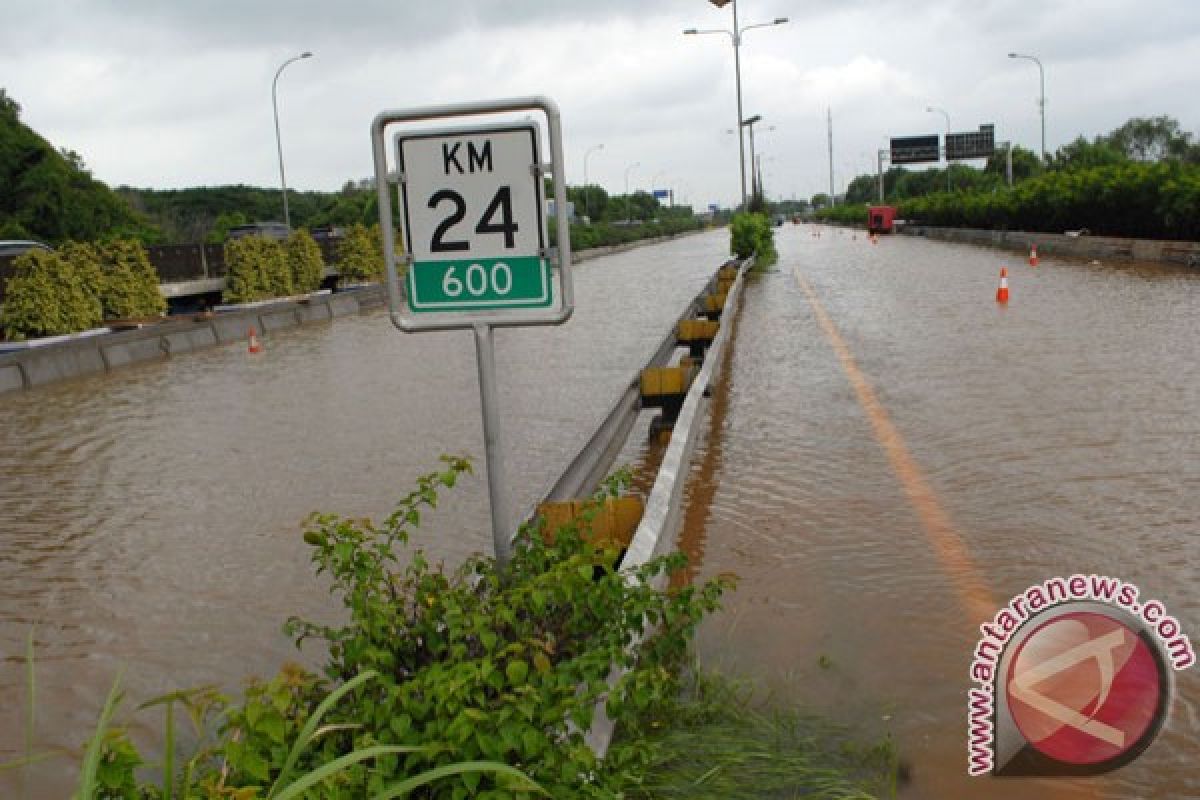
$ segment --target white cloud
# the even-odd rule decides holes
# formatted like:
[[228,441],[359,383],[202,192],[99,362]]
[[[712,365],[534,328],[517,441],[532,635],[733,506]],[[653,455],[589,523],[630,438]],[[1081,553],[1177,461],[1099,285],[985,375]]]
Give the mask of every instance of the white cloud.
[[[316,57],[290,67],[280,80],[280,114],[290,186],[330,189],[371,172],[367,125],[379,109],[536,93],[553,96],[563,110],[569,176],[581,180],[583,150],[599,142],[606,146],[589,160],[589,177],[619,193],[631,163],[630,184],[673,183],[696,204],[737,198],[736,138],[723,133],[735,123],[732,49],[726,36],[683,36],[684,27],[728,28],[732,15],[699,0],[584,2],[580,0],[444,0],[438,3],[361,0],[346,3],[122,0],[15,0],[7,15],[22,22],[0,30],[0,71],[4,87],[25,109],[25,120],[53,142],[79,152],[98,177],[110,183],[166,187],[240,182],[274,187],[278,179],[269,89],[274,71],[288,56],[310,48]],[[896,9],[863,0],[798,4],[784,0],[745,0],[742,24],[790,15],[789,25],[748,32],[741,49],[746,113],[764,116],[758,142],[773,193],[806,196],[829,186],[825,109],[833,109],[837,181],[874,167],[876,152],[891,135],[940,131],[944,123],[924,110],[929,104],[948,109],[956,130],[994,121],[998,135],[1035,148],[1039,137],[1034,66],[1005,58],[1010,49],[1037,53],[1046,65],[1050,146],[1109,130],[1133,115],[1170,114],[1195,131],[1200,79],[1188,67],[1200,42],[1200,4],[1166,0],[932,0]]]

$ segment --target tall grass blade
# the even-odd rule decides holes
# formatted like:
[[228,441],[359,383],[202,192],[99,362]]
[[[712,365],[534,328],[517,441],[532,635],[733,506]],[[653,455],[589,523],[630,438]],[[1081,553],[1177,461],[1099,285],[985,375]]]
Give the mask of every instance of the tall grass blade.
[[286,785],[286,781],[300,756],[311,740],[324,715],[345,695],[379,674],[373,670],[366,670],[332,692],[321,702],[305,724],[290,751],[280,774],[268,793],[267,798],[273,798],[278,787]]
[[268,795],[276,800],[291,800],[302,795],[306,790],[358,762],[382,755],[419,752],[428,749],[423,747],[379,745],[360,749],[341,757],[307,773],[275,795],[275,787],[272,787],[272,793]]
[[63,754],[55,751],[48,751],[23,757],[14,761],[0,764],[0,772],[16,769],[31,765],[55,756]]
[[452,764],[432,769],[388,787],[371,799],[374,800],[391,800],[407,794],[420,787],[449,776],[475,772],[486,772],[507,775],[525,783],[528,790],[544,795],[549,795],[546,791],[521,771],[508,765],[496,762],[476,761]]
[[121,700],[120,683],[123,671],[118,672],[100,714],[95,732],[88,744],[80,774],[79,791],[75,796],[76,800],[91,800],[96,794],[96,777],[100,759],[102,755],[103,743],[117,707]]
[[34,628],[31,627],[27,637],[25,658],[26,664],[26,683],[27,699],[24,732],[24,756],[27,761],[33,756],[33,745],[36,720],[35,716],[36,702],[36,687],[34,653]]

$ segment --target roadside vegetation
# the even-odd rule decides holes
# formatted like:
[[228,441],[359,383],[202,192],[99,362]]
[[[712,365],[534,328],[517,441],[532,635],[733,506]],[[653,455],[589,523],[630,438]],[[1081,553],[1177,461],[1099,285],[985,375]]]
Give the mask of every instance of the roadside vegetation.
[[[1080,137],[1042,162],[1036,154],[1019,147],[1013,149],[1014,187],[1005,185],[1005,157],[998,152],[981,171],[966,165],[951,166],[948,190],[946,170],[933,169],[917,172],[895,167],[884,174],[887,202],[898,206],[901,217],[914,223],[941,226],[1056,232],[1085,229],[1095,235],[1200,241],[1200,145],[1170,117],[1134,118],[1115,130],[1090,140]],[[863,175],[852,180],[843,205],[817,209],[816,218],[848,224],[865,224],[867,206],[877,202],[877,176]],[[813,201],[829,202],[826,195]]]
[[[682,554],[661,557],[627,574],[617,570],[618,553],[590,541],[585,520],[545,536],[539,526],[521,530],[508,565],[477,555],[454,570],[430,562],[421,551],[406,552],[409,535],[471,468],[464,458],[445,458],[442,468],[419,479],[389,517],[378,522],[316,514],[304,534],[316,573],[325,577],[344,612],[342,624],[321,624],[293,617],[284,628],[299,646],[313,639],[327,656],[320,674],[287,665],[271,680],[253,682],[237,700],[210,686],[175,692],[127,708],[117,677],[81,760],[77,797],[81,800],[209,800],[243,798],[554,798],[802,796],[820,798],[863,798],[887,793],[896,769],[889,745],[861,749],[829,725],[814,726],[795,715],[750,711],[741,690],[713,677],[697,678],[685,668],[690,641],[701,618],[715,610],[728,584],[724,579],[667,590],[665,578],[684,567]],[[597,759],[583,739],[600,701],[621,732],[604,759]],[[152,715],[164,724],[155,757],[145,756],[127,735],[133,714]],[[60,753],[34,751],[34,730],[25,730],[26,755],[0,769],[24,769]],[[31,634],[26,658],[28,699],[37,694]],[[609,480],[596,499],[621,492],[627,474]],[[755,784],[768,792],[748,795]]]
[[167,308],[158,288],[157,277],[141,244],[136,241],[118,239],[95,245],[70,243],[57,251],[33,250],[15,259],[0,317],[0,327],[9,341],[71,333],[98,327],[106,320],[143,320],[160,316]]
[[755,268],[765,268],[773,265],[778,258],[774,243],[774,233],[771,219],[765,213],[743,212],[734,215],[730,225],[731,253],[742,260],[755,255]]

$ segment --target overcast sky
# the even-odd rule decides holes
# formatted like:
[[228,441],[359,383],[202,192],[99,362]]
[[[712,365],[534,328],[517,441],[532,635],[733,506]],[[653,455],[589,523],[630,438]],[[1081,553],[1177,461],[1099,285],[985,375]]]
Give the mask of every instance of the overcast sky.
[[[702,0],[208,0],[5,0],[0,40],[0,84],[23,108],[23,120],[56,145],[77,151],[98,178],[112,185],[164,188],[238,183],[279,186],[271,103],[271,80],[282,61],[306,49],[315,57],[289,65],[279,80],[279,109],[289,187],[328,190],[371,174],[369,122],[380,110],[538,94],[550,95],[562,108],[569,182],[582,183],[584,152],[597,143],[605,146],[588,158],[588,178],[614,192],[667,186],[695,206],[736,203],[739,192],[737,157],[733,49],[727,35],[683,36],[684,28],[730,29],[732,10]],[[837,191],[855,174],[874,170],[876,153],[889,136],[943,132],[946,120],[926,107],[945,108],[956,132],[994,122],[998,139],[1039,148],[1038,72],[1034,62],[1007,59],[1011,50],[1040,56],[1046,71],[1048,149],[1077,137],[1109,131],[1132,116],[1173,115],[1190,131],[1200,129],[1200,3],[1195,0],[821,0],[739,0],[741,26],[788,16],[789,24],[748,31],[741,47],[745,115],[762,114],[756,137],[770,196],[806,198],[830,185],[825,110],[832,109]]]

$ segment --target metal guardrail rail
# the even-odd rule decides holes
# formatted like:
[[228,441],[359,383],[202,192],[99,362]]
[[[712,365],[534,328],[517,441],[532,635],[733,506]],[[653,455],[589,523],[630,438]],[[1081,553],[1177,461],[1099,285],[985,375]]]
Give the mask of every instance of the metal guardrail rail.
[[[628,576],[648,561],[669,551],[676,544],[681,520],[681,499],[688,472],[688,466],[707,412],[709,388],[719,377],[725,349],[730,338],[745,273],[753,263],[753,258],[738,263],[737,275],[725,296],[722,323],[703,360],[703,365],[688,389],[640,521],[621,564],[622,571]],[[619,454],[642,408],[639,370],[630,379],[608,414],[555,481],[545,490],[542,497],[522,519],[533,520],[541,503],[587,497],[598,487]],[[715,275],[708,285],[690,302],[644,366],[659,367],[667,365],[678,347],[678,322],[695,318],[699,314],[713,310],[705,303],[720,279]],[[605,754],[615,732],[614,724],[608,716],[603,698],[596,707],[591,728],[585,732],[585,740],[599,757]],[[621,670],[614,668],[607,680],[611,688],[621,676]],[[665,588],[666,576],[660,574],[658,588]],[[630,647],[640,646],[640,640]]]

